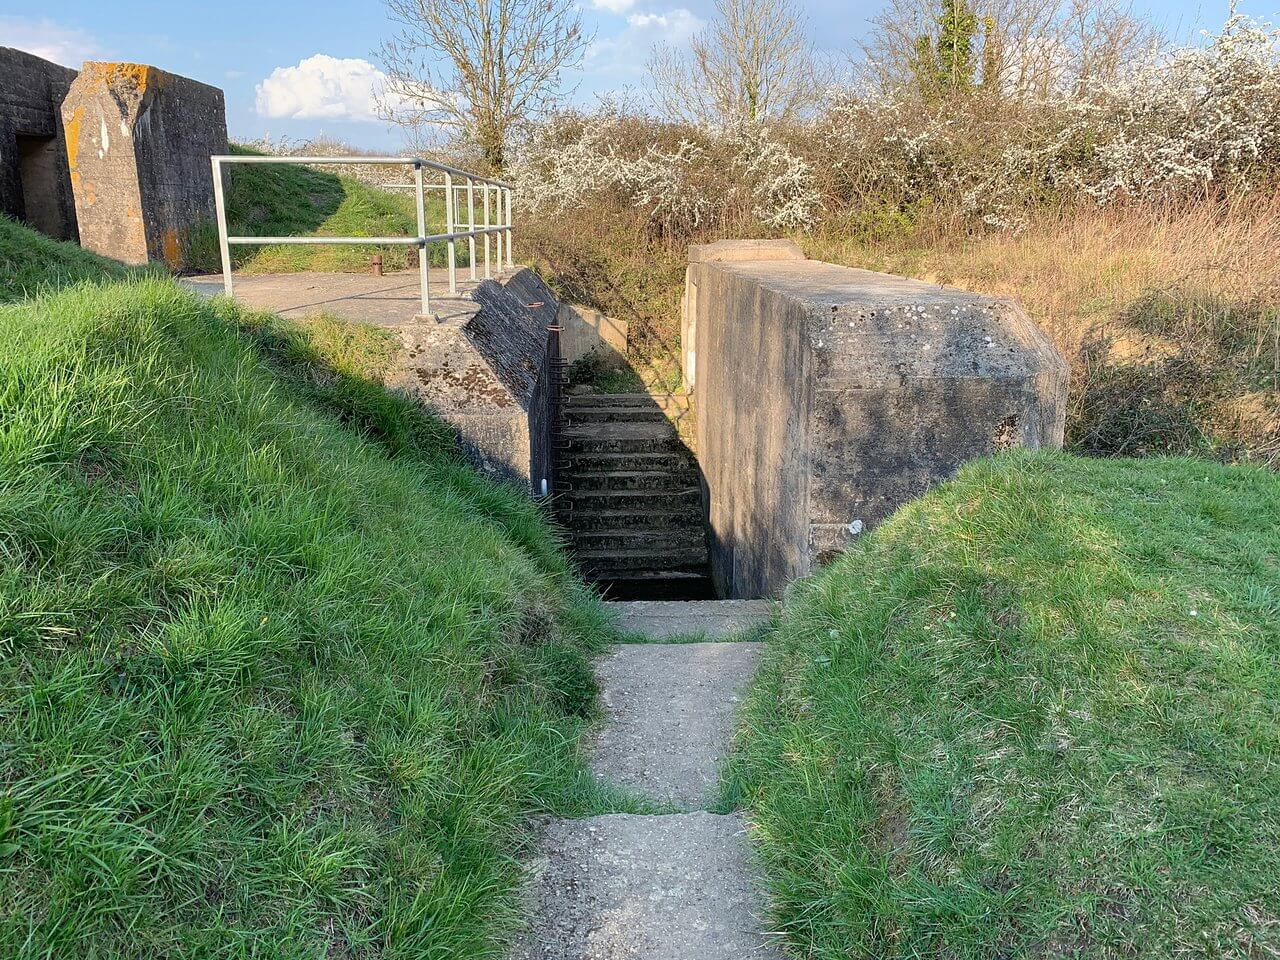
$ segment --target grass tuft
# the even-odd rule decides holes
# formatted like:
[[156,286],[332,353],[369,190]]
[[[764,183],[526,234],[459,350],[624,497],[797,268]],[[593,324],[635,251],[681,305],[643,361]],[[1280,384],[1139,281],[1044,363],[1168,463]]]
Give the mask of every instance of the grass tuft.
[[36,295],[74,282],[121,279],[133,272],[140,272],[71,244],[50,239],[0,214],[0,304]]

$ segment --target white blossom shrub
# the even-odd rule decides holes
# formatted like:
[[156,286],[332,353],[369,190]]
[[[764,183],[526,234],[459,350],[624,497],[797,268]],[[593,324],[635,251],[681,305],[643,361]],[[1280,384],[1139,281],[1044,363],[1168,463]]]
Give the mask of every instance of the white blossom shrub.
[[1247,190],[1280,167],[1280,33],[1253,19],[1233,15],[1221,32],[1202,47],[1180,50],[1165,61],[1142,64],[1118,82],[1070,106],[1071,124],[1062,140],[1068,151],[1083,141],[1091,145],[1086,161],[1072,168],[1063,163],[1062,178],[1102,203],[1121,197],[1156,199],[1205,188],[1213,183]]
[[1079,197],[1102,205],[1126,200],[1157,201],[1221,190],[1243,191],[1280,183],[1280,34],[1266,23],[1233,14],[1220,33],[1195,46],[1137,63],[1116,81],[1037,102],[979,92],[970,95],[929,99],[908,91],[889,93],[871,84],[854,84],[834,92],[818,117],[802,123],[713,132],[659,121],[610,107],[590,114],[567,114],[541,126],[520,150],[514,172],[525,209],[556,214],[604,199],[641,212],[655,230],[681,237],[718,230],[803,231],[831,218],[913,217],[926,209],[971,223],[1018,231],[1036,205]]
[[[604,196],[644,212],[650,223],[672,234],[687,235],[725,222],[741,207],[769,228],[805,229],[815,224],[822,200],[807,162],[772,137],[766,128],[754,128],[718,136],[654,123],[607,110],[589,116],[567,115],[548,124],[518,152],[513,171],[524,207],[536,212],[556,215]],[[649,133],[648,142],[638,146],[631,134],[638,125]]]

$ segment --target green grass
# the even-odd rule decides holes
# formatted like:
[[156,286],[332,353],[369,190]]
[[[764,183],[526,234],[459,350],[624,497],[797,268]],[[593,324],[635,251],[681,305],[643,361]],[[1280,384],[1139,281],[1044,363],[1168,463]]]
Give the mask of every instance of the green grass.
[[[386,191],[356,180],[301,166],[232,164],[226,199],[228,230],[231,235],[256,236],[417,236],[413,191]],[[330,272],[367,272],[371,255],[381,253],[386,271],[408,267],[411,249],[401,246],[232,246],[233,268],[251,273]],[[196,271],[221,272],[216,231],[207,227],[193,235],[189,259]],[[428,196],[427,229],[444,228],[443,199]],[[446,264],[444,244],[434,244],[431,250],[432,265]],[[244,148],[233,147],[232,152],[249,154]]]
[[[0,308],[0,667],[0,957],[495,957],[520,912],[514,891],[530,813],[636,807],[638,801],[597,787],[577,756],[578,737],[592,715],[595,684],[587,657],[606,637],[601,609],[577,584],[541,516],[526,497],[483,480],[455,459],[447,431],[377,383],[391,346],[379,333],[319,319],[300,327],[199,300],[158,277],[51,288],[91,269],[63,249],[68,268],[44,279],[45,295]],[[42,286],[24,272],[21,290]]]
[[0,303],[35,295],[45,290],[82,280],[120,279],[130,274],[130,268],[87,251],[74,244],[52,240],[0,214]]
[[971,464],[953,481],[900,511],[856,549],[806,583],[788,604],[745,712],[743,740],[728,781],[730,796],[751,808],[779,923],[803,957],[1263,957],[1280,952],[1280,480],[1269,472],[1180,459],[1080,460],[1061,455],[1017,454]]

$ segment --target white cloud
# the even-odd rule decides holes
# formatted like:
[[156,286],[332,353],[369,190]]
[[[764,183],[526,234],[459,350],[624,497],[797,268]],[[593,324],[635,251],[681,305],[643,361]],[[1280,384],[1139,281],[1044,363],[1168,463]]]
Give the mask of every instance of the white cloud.
[[387,81],[386,75],[367,60],[356,58],[337,58],[322,54],[317,54],[300,61],[296,66],[278,67],[256,87],[256,112],[263,117],[297,119],[316,118],[361,121],[378,120],[377,100]]
[[0,46],[12,47],[67,66],[79,67],[83,61],[100,55],[99,43],[82,30],[63,26],[51,19],[30,19],[0,15]]
[[684,47],[693,35],[704,26],[704,22],[686,8],[677,8],[663,13],[638,13],[627,16],[627,26],[616,36],[598,39],[588,51],[584,65],[588,74],[605,85],[619,83],[632,84],[644,82],[646,70],[645,66],[655,44],[661,43],[677,47]]
[[591,0],[592,6],[597,9],[602,9],[615,14],[621,14],[625,12],[634,5],[635,0]]
[[653,32],[661,34],[661,39],[669,43],[678,43],[687,40],[703,26],[703,22],[686,8],[678,8],[666,13],[659,14],[655,13],[635,14],[628,16],[627,21],[630,26],[640,31]]

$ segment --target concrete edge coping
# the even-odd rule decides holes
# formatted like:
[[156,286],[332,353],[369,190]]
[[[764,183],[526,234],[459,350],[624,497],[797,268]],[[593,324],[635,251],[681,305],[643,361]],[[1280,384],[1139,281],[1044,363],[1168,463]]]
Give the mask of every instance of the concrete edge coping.
[[806,256],[798,245],[791,239],[759,240],[722,240],[707,244],[693,244],[688,247],[688,261],[692,263],[750,261],[805,260]]

